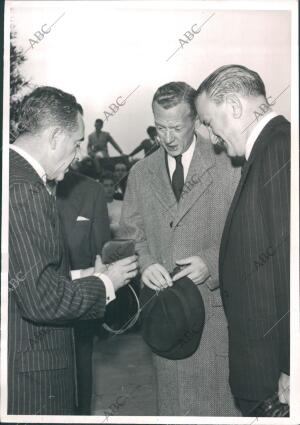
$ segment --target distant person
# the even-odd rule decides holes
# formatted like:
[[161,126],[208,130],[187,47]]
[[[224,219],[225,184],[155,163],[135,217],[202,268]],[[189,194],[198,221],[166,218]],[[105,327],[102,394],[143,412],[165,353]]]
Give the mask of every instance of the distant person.
[[114,165],[114,173],[113,171],[115,185],[114,183],[114,199],[121,201],[123,200],[126,188],[127,183],[128,171],[126,164],[119,162]]
[[108,148],[109,142],[119,153],[119,154],[123,155],[123,151],[108,132],[102,131],[103,125],[103,120],[99,119],[96,119],[95,124],[95,131],[88,136],[88,144],[87,149],[88,155],[94,158],[105,158],[109,157]]
[[114,199],[115,186],[115,182],[113,174],[111,172],[107,172],[103,174],[101,181],[103,186],[106,198],[107,205],[108,209],[108,215],[110,224],[110,228],[113,238],[119,230],[119,224],[121,215],[122,205],[123,201]]
[[72,163],[72,166],[73,170],[80,172],[79,173],[89,177],[95,180],[98,180],[101,176],[102,171],[102,167],[99,161],[93,159],[89,156],[85,156],[81,161],[79,161]]
[[159,147],[160,146],[157,138],[157,134],[156,127],[152,126],[147,127],[147,132],[149,136],[149,139],[146,139],[141,142],[140,145],[135,148],[129,155],[131,157],[135,156],[138,153],[143,150],[144,150],[144,155],[145,157],[156,151]]

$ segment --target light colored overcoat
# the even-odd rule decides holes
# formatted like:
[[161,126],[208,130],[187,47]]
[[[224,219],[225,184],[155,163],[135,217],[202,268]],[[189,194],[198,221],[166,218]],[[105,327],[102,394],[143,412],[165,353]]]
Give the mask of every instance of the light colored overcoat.
[[222,416],[239,415],[239,411],[235,408],[228,382],[228,335],[227,324],[218,287],[218,262],[219,248],[222,232],[229,207],[240,176],[240,170],[233,167],[225,153],[215,154],[212,144],[198,136],[194,153],[179,203],[174,196],[166,166],[165,152],[162,147],[156,152],[137,163],[130,172],[123,207],[121,222],[121,235],[136,239],[136,246],[142,273],[150,264],[158,262],[163,265],[168,271],[172,271],[177,260],[196,255],[200,256],[206,263],[212,276],[203,284],[198,286],[204,301],[206,313],[206,321],[200,345],[195,354],[189,358],[177,361],[169,360],[154,355],[154,362],[157,374],[158,394],[158,415],[218,415]]

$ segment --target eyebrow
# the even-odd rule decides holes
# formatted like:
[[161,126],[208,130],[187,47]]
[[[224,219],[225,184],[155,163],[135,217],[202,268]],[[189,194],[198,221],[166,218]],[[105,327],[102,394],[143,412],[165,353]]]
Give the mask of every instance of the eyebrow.
[[156,124],[155,122],[156,126],[166,127],[166,126],[170,128],[175,127],[179,127],[183,125],[183,123],[182,122],[170,125],[163,124],[156,122]]

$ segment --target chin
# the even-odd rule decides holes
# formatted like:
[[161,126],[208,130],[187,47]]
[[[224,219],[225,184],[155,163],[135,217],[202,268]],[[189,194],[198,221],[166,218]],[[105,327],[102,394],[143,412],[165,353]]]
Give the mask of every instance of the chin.
[[63,180],[65,175],[65,173],[63,173],[61,174],[54,179],[58,182]]

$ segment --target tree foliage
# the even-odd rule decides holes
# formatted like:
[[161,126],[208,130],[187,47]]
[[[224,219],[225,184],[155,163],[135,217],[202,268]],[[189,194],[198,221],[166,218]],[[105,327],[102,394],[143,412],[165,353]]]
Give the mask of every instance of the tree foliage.
[[20,67],[26,60],[25,53],[24,55],[23,50],[16,45],[16,31],[12,30],[10,34],[10,143],[13,143],[16,138],[18,134],[17,127],[17,122],[18,120],[17,115],[18,107],[24,95],[23,89],[29,86],[29,81],[21,74]]

